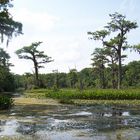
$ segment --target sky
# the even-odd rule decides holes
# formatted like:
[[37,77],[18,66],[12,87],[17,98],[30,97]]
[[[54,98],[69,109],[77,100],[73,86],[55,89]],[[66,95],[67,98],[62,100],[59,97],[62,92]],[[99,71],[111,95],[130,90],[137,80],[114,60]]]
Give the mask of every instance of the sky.
[[[113,14],[114,12],[118,12],[126,16],[128,20],[135,21],[140,25],[140,0],[23,0],[15,0],[11,3],[13,3],[14,7],[10,9],[12,15],[14,20],[21,22],[23,25],[23,34],[17,37],[13,37],[8,47],[4,43],[0,45],[10,54],[11,58],[10,62],[14,64],[14,67],[11,67],[11,72],[18,74],[23,74],[26,72],[34,73],[33,63],[28,60],[23,60],[19,59],[15,53],[16,50],[21,48],[24,46],[29,46],[31,43],[41,41],[43,42],[38,48],[43,51],[54,60],[53,62],[46,64],[44,69],[39,69],[40,73],[51,73],[52,71],[57,69],[60,72],[67,72],[71,69],[75,68],[79,71],[86,67],[91,67],[91,55],[96,47],[101,47],[101,44],[96,41],[88,39],[87,31],[91,31],[93,32],[101,29],[110,21],[109,14]],[[129,44],[136,44],[140,43],[140,27],[131,31],[127,36]],[[127,51],[125,52],[128,56],[123,63],[127,64],[129,62],[135,60],[140,60],[138,54],[134,52]]]

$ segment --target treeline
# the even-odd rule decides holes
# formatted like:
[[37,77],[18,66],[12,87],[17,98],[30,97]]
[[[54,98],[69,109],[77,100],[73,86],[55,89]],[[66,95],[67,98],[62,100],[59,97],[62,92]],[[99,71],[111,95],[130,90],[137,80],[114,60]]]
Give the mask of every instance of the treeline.
[[[85,68],[79,72],[75,69],[72,69],[68,72],[70,73],[60,73],[57,71],[53,72],[55,73],[45,74],[39,74],[39,87],[37,87],[35,86],[35,82],[36,82],[34,74],[28,73],[27,73],[23,75],[14,75],[15,79],[15,87],[18,88],[32,89],[35,88],[45,88],[52,89],[56,90],[60,88],[71,88],[75,89],[76,88],[80,90],[90,88],[97,88],[101,89],[110,88],[117,88],[117,73],[115,73],[114,81],[112,83],[112,70],[111,68],[106,66],[104,69],[104,83],[102,80],[100,76],[100,71],[95,68]],[[140,61],[133,61],[122,67],[122,78],[123,76],[122,83],[122,88],[139,88],[140,86]]]
[[14,66],[9,62],[10,57],[8,53],[1,48],[0,49],[0,92],[5,91],[14,91],[15,89],[15,80],[14,76],[10,71],[10,66]]

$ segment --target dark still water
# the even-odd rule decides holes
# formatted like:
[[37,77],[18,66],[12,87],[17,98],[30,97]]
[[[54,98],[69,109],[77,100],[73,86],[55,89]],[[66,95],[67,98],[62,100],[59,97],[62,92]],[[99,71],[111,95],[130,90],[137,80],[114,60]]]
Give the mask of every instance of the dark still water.
[[62,105],[21,105],[14,107],[8,111],[0,111],[0,139],[7,140],[11,140],[9,139],[16,140],[140,140],[140,107],[116,106],[106,106],[102,105],[92,106],[84,106]]

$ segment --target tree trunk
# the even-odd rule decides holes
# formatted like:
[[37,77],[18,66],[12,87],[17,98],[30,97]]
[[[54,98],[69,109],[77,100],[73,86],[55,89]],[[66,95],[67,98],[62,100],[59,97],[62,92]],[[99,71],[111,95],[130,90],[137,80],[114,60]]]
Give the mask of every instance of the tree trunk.
[[116,88],[115,85],[115,65],[113,59],[112,60],[112,88],[115,89]]
[[35,72],[36,84],[37,88],[39,86],[39,82],[38,69],[36,64],[35,68]]
[[102,69],[100,65],[99,68],[99,88],[102,88]]
[[119,61],[118,72],[118,89],[121,89],[122,77],[122,70],[121,57],[121,49],[118,49],[118,57]]
[[103,89],[105,89],[105,78],[104,69],[105,69],[103,64],[101,64],[100,71],[100,82],[101,86],[99,86]]
[[57,89],[59,88],[59,84],[58,77],[58,71],[56,74],[56,81],[55,82]]
[[105,73],[104,75],[105,71],[104,66],[103,67],[103,72],[102,76],[103,84],[103,88],[104,90],[106,86],[105,83]]
[[35,74],[35,84],[38,88],[39,85],[39,81],[38,70],[38,65],[35,59],[34,58],[34,62]]

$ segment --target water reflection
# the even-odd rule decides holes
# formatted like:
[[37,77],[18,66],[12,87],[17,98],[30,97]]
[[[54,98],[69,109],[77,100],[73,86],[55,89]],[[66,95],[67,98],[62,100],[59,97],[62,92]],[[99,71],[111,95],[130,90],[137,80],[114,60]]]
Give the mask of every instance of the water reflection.
[[3,126],[2,124],[0,135],[5,136],[7,136],[18,135],[17,130],[18,126],[19,128],[19,123],[15,120],[8,120],[4,122],[2,122]]
[[46,140],[47,137],[54,140],[58,138],[63,139],[86,139],[91,140],[89,139],[96,140],[119,140],[124,139],[139,140],[140,136],[140,112],[138,108],[119,107],[99,106],[70,106],[72,105],[66,106],[45,106],[30,105],[26,106],[17,106],[11,110],[0,115],[0,137],[2,138],[6,136],[13,137],[22,137],[22,139],[30,138],[28,139],[35,139]]

